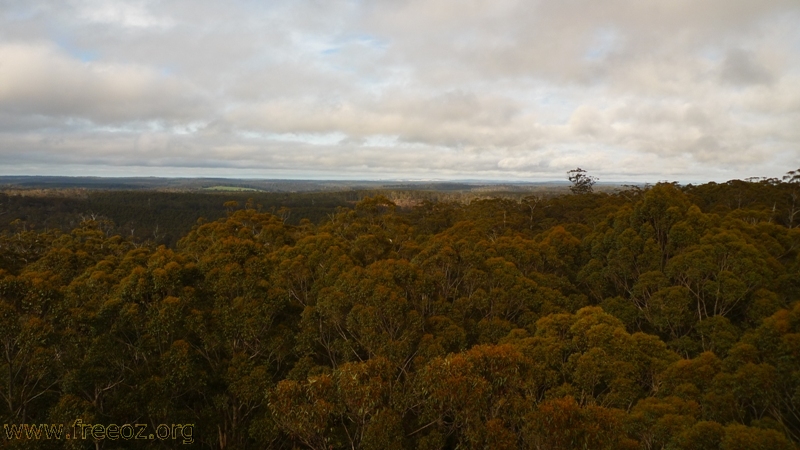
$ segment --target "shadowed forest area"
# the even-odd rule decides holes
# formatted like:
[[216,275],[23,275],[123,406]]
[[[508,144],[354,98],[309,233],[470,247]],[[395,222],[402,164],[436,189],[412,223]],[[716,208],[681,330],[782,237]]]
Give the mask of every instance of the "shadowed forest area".
[[[766,179],[682,186],[667,183],[602,193],[474,199],[466,202],[412,195],[405,204],[385,193],[300,193],[269,200],[249,192],[195,194],[99,192],[33,206],[10,194],[0,197],[0,275],[0,416],[4,423],[97,423],[194,423],[194,447],[222,449],[518,449],[798,449],[800,434],[800,176],[793,172],[783,180]],[[3,448],[150,448],[153,442],[105,441],[0,441]],[[159,441],[161,447],[185,447],[178,441]]]
[[[43,230],[54,229],[69,232],[85,220],[98,220],[107,234],[118,234],[134,241],[174,247],[178,240],[190,231],[200,217],[212,221],[226,216],[228,209],[223,205],[227,201],[236,201],[243,205],[250,199],[260,212],[267,212],[280,216],[287,224],[296,225],[304,218],[318,224],[329,218],[340,207],[352,207],[362,198],[380,195],[387,196],[402,208],[418,204],[425,200],[465,203],[475,199],[498,198],[520,199],[529,195],[552,196],[569,191],[566,186],[544,183],[537,185],[490,185],[447,183],[385,184],[362,182],[367,188],[359,184],[311,182],[262,183],[225,180],[230,185],[222,188],[203,188],[199,181],[183,181],[190,189],[176,190],[171,184],[179,181],[168,179],[143,179],[149,183],[134,189],[121,182],[89,178],[77,187],[58,187],[57,182],[79,182],[67,177],[19,177],[49,182],[9,183],[0,192],[0,232],[33,229]],[[300,190],[290,192],[254,190],[240,185],[264,188],[328,189],[311,192]],[[0,181],[15,181],[14,177],[0,177]]]

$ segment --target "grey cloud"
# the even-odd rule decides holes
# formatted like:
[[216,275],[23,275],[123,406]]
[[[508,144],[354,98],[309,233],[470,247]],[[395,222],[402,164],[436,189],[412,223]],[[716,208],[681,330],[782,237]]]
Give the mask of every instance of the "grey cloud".
[[714,176],[776,175],[798,157],[800,106],[800,7],[795,0],[611,1],[568,0],[563,2],[500,0],[305,1],[215,2],[204,0],[44,0],[40,2],[0,2],[0,166],[43,167],[56,174],[64,163],[76,167],[165,167],[256,172],[404,175],[422,174],[455,177],[563,177],[563,170],[580,164],[604,178],[667,175],[696,180]]
[[721,78],[725,81],[735,84],[741,85],[764,84],[771,84],[774,80],[773,75],[764,67],[757,62],[752,54],[739,49],[734,49],[729,52],[724,61],[721,68]]
[[578,136],[596,137],[601,134],[608,132],[608,125],[604,116],[596,109],[583,105],[576,109],[570,118],[569,123],[573,133]]

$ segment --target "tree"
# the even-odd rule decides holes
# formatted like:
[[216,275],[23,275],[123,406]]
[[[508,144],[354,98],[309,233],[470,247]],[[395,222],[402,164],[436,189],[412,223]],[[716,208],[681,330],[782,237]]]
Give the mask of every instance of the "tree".
[[784,182],[792,188],[789,196],[791,200],[787,220],[789,228],[793,228],[795,216],[800,212],[800,207],[798,207],[800,196],[798,192],[797,186],[800,185],[800,169],[788,171],[787,173],[783,178]]
[[[785,214],[790,191],[800,193],[800,177],[794,170],[788,179],[682,187],[668,182],[624,193],[513,198],[460,197],[465,203],[438,201],[398,205],[379,193],[341,195],[354,205],[340,208],[324,222],[292,224],[251,202],[230,203],[225,217],[196,225],[177,245],[167,247],[113,235],[110,222],[89,219],[72,231],[32,229],[30,219],[0,230],[0,418],[9,423],[103,423],[192,423],[200,447],[227,449],[401,450],[406,448],[667,449],[797,449],[800,433],[800,226]],[[590,192],[595,179],[579,168],[569,173],[575,192]],[[53,448],[19,439],[0,448]],[[156,207],[163,230],[179,229]],[[152,441],[132,442],[125,448],[150,448]],[[95,448],[109,447],[98,439]]]
[[589,175],[587,171],[578,167],[578,168],[568,171],[567,173],[569,181],[573,184],[570,189],[573,194],[584,194],[593,192],[593,186],[599,178]]

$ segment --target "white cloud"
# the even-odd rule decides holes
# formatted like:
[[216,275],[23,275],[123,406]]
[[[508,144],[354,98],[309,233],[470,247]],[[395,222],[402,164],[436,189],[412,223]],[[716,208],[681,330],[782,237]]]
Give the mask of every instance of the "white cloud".
[[696,181],[758,175],[777,176],[800,160],[800,30],[800,7],[795,0],[688,0],[524,2],[517,0],[287,1],[257,2],[73,0],[0,5],[0,164],[3,168],[38,167],[48,173],[102,167],[168,167],[205,174],[217,166],[228,174],[277,171],[285,174],[320,173],[367,176],[494,178],[521,177],[563,178],[563,171],[579,165],[606,179],[673,178]]
[[167,28],[174,25],[174,21],[167,16],[160,15],[151,9],[147,2],[132,0],[78,0],[70,2],[76,10],[78,18],[93,23],[134,28]]
[[64,120],[83,118],[97,123],[181,119],[190,117],[201,109],[202,100],[187,82],[160,73],[151,67],[134,64],[126,64],[95,62],[85,62],[72,58],[49,43],[9,43],[0,45],[0,107],[3,111],[19,114],[37,116],[60,117]]

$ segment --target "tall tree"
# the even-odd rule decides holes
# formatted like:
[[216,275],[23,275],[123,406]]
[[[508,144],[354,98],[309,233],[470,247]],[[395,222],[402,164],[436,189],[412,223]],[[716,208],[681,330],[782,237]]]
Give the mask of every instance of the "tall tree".
[[589,175],[587,171],[579,167],[569,171],[567,173],[569,181],[574,184],[569,188],[573,194],[584,194],[593,192],[593,186],[599,178]]

